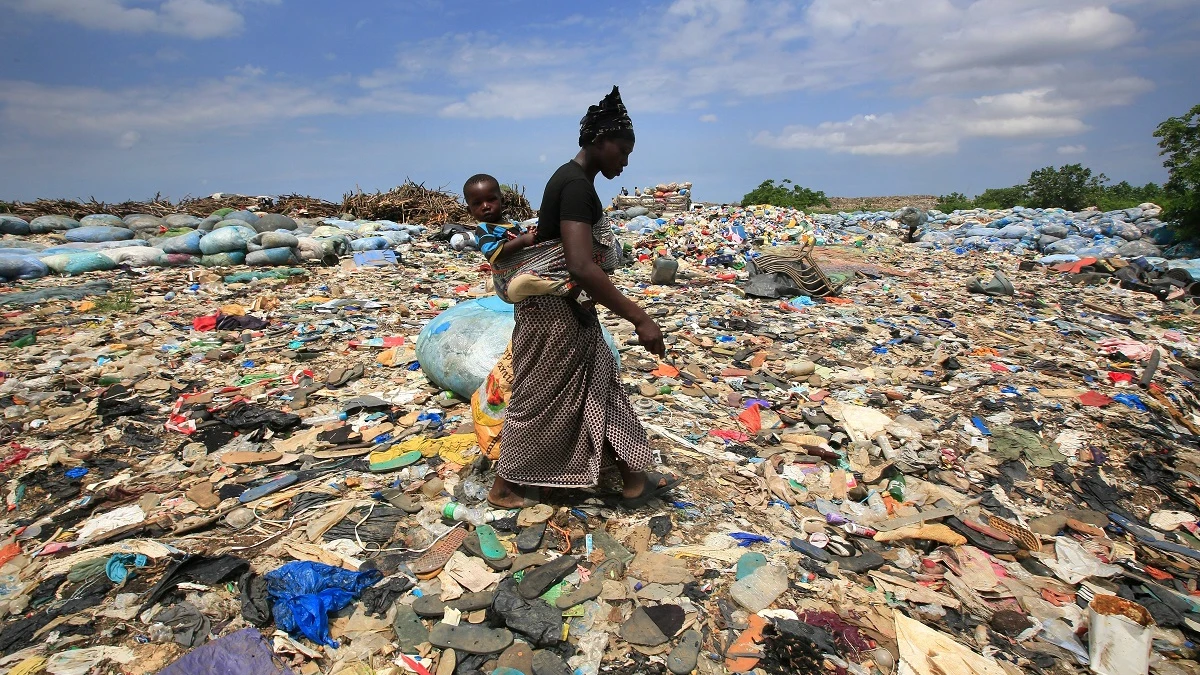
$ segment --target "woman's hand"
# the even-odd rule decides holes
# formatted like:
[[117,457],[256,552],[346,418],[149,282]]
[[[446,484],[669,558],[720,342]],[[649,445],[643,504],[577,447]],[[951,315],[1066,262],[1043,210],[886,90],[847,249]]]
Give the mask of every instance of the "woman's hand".
[[665,356],[665,347],[662,330],[655,321],[647,315],[634,324],[639,339],[639,343],[652,354],[659,356]]

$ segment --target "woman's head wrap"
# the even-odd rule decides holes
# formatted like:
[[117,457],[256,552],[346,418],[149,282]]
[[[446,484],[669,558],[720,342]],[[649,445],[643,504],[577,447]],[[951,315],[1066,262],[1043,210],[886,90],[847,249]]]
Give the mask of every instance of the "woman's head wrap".
[[596,141],[605,136],[627,131],[631,137],[633,129],[632,122],[621,99],[618,87],[614,86],[611,92],[602,99],[599,104],[590,106],[586,114],[580,121],[579,147],[584,147]]

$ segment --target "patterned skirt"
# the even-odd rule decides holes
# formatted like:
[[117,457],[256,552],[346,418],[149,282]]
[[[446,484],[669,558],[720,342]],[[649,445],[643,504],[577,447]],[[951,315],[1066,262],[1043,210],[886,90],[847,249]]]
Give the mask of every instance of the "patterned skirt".
[[512,340],[514,378],[511,398],[505,415],[497,474],[516,484],[550,487],[588,487],[598,484],[603,454],[610,453],[636,471],[650,468],[654,463],[647,436],[625,392],[621,389],[616,361],[603,339],[600,323],[594,311],[563,297],[539,296],[519,301],[515,307],[515,327]]

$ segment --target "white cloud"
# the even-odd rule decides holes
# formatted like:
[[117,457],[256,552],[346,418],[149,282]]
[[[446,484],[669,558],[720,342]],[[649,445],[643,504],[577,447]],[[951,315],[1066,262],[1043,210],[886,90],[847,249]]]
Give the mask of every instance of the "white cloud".
[[141,134],[135,131],[127,131],[118,138],[117,146],[122,149],[129,149],[136,145],[141,138]]
[[244,27],[243,16],[229,4],[215,0],[174,0],[139,2],[128,0],[6,0],[8,4],[23,12],[46,15],[64,21],[75,23],[88,28],[113,32],[134,33],[161,33],[197,39],[205,39],[240,33]]
[[1075,145],[1064,145],[1057,148],[1057,153],[1061,155],[1073,155],[1082,154],[1087,151],[1086,145],[1080,144]]
[[706,114],[699,117],[699,121],[706,123],[714,123],[718,121],[717,115],[713,114]]

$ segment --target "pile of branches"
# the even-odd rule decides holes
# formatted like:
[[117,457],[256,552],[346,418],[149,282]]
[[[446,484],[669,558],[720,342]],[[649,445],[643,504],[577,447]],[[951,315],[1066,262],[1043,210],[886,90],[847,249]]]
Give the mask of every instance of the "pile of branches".
[[[345,194],[341,205],[318,198],[293,194],[274,199],[229,194],[196,198],[188,196],[174,203],[158,194],[148,201],[128,201],[117,204],[108,204],[92,198],[85,202],[65,199],[41,199],[31,202],[0,203],[0,213],[9,213],[28,220],[45,215],[66,215],[77,220],[89,214],[110,214],[122,217],[132,214],[147,214],[163,217],[171,214],[184,213],[203,218],[222,208],[262,210],[281,213],[294,217],[327,218],[350,212],[355,218],[435,225],[451,222],[470,222],[469,213],[457,195],[441,189],[433,190],[408,180],[402,185],[386,192],[364,193],[360,190]],[[524,194],[524,190],[506,187],[501,191],[508,216],[521,221],[532,218],[535,214]]]
[[[471,220],[468,210],[456,194],[440,189],[431,189],[408,180],[403,184],[386,192],[365,193],[360,190],[345,195],[340,209],[361,219],[372,220],[389,220],[401,223],[412,223],[428,225],[439,225],[450,222],[465,223]],[[522,189],[518,190],[506,186],[501,192],[507,216],[517,220],[527,220],[535,215]]]

